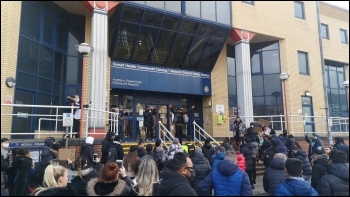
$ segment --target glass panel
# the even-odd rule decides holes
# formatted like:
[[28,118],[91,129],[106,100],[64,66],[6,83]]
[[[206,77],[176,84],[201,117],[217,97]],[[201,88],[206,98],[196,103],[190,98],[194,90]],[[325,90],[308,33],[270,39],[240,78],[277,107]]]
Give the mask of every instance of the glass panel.
[[223,45],[224,45],[224,43],[216,42],[218,41],[211,40],[208,45],[203,56],[203,58],[198,68],[200,70],[210,72],[215,64],[220,53]]
[[38,78],[38,91],[39,91],[47,93],[51,93],[52,91],[52,81],[40,78]]
[[299,18],[304,19],[304,8],[303,8],[304,6],[303,2],[294,2],[294,7],[295,17]]
[[137,119],[136,122],[136,129],[138,136],[137,134],[137,139],[145,139],[145,131],[143,127],[143,122],[144,118],[143,117],[143,113],[145,110],[145,103],[136,103],[136,113],[135,111]]
[[66,83],[71,84],[81,84],[81,80],[82,76],[80,75],[82,75],[79,62],[79,58],[77,57],[72,57],[68,56],[67,58],[67,62],[66,64],[68,69],[69,67],[69,73],[68,71],[67,76]]
[[264,104],[265,106],[264,97],[253,97],[253,106],[264,106]]
[[230,30],[229,29],[219,28],[221,27],[216,27],[212,35],[211,39],[215,39],[215,42],[224,41],[226,41],[227,35],[228,34]]
[[313,131],[312,127],[313,129],[313,125],[304,125],[304,132],[306,133],[307,132],[312,133]]
[[178,67],[182,65],[182,61],[184,57],[184,55],[191,39],[191,36],[183,34],[179,34],[177,37],[176,41],[174,42],[175,44],[173,51],[170,58],[169,57],[168,65]]
[[126,117],[125,123],[124,127],[125,125],[124,131],[125,129],[125,138],[131,138],[133,137],[132,132],[133,129],[132,125],[133,119],[128,119],[133,117],[133,96],[123,96],[124,110],[124,112],[126,112],[129,114]]
[[53,34],[54,22],[52,18],[47,15],[46,14],[43,20],[44,20],[43,37],[43,41],[50,44],[53,44]]
[[261,73],[260,58],[260,53],[255,53],[257,54],[253,54],[253,56],[251,58],[251,72],[254,73]]
[[57,82],[65,83],[66,75],[65,58],[65,56],[57,52],[55,54],[54,74],[54,80],[59,81]]
[[339,88],[343,88],[344,86],[343,85],[344,80],[345,82],[344,76],[345,75],[341,72],[338,72],[338,86]]
[[63,23],[59,22],[57,24],[57,47],[64,50],[67,48],[68,40],[68,33],[67,28]]
[[154,12],[148,11],[147,10],[144,16],[143,23],[144,24],[149,26],[158,27],[159,27],[161,23],[163,16],[162,14]]
[[[278,114],[277,109],[278,106],[265,106],[265,115],[277,115]],[[272,123],[270,123],[271,125],[272,127]],[[280,111],[279,108],[278,111]],[[274,129],[276,129],[275,127]]]
[[201,1],[201,18],[204,19],[212,21],[216,21],[216,15],[215,17],[216,11],[215,6],[216,8],[215,1]]
[[339,89],[339,99],[340,103],[345,103],[346,105],[347,101],[346,92],[344,89]]
[[255,96],[260,96],[264,95],[263,77],[264,76],[253,76],[251,77],[252,79],[252,95]]
[[202,36],[204,37],[209,35],[213,32],[214,28],[214,26],[202,23],[203,24],[200,24],[198,29],[197,32],[197,36]]
[[[39,93],[37,93],[37,105],[50,105],[51,103],[51,95],[47,94]],[[39,115],[49,115],[51,111],[52,114],[52,111],[48,108],[36,108],[36,114]],[[41,121],[41,129],[49,129],[50,123],[50,121]],[[43,117],[39,116],[34,118],[36,118],[35,123],[35,127],[38,128],[39,118],[46,118],[48,117]]]
[[227,59],[228,73],[229,76],[235,76],[236,73],[235,72],[236,65],[235,64],[235,60],[234,58],[230,58],[228,57]]
[[278,79],[279,74],[275,74],[271,75],[264,75],[264,85],[265,95],[272,95],[273,92],[277,91],[281,92],[281,82],[279,78]]
[[151,62],[156,63],[158,62],[157,51],[155,48],[155,42],[157,37],[158,31],[158,29],[147,27],[141,27],[140,33],[138,37],[138,42],[136,46],[135,51],[133,58],[133,60],[138,62],[147,63],[150,58]]
[[16,80],[16,87],[24,88],[25,89],[36,90],[37,84],[37,77],[36,77],[26,74],[18,72],[17,71]]
[[185,19],[183,19],[181,23],[181,25],[179,29],[180,32],[191,34],[194,34],[196,29],[196,22],[187,20]]
[[276,42],[269,42],[261,43],[261,44],[260,48],[261,47],[263,51],[272,50],[278,50],[279,48],[279,46],[278,41]]
[[329,74],[330,88],[338,88],[338,85],[337,74],[336,70],[329,70]]
[[230,1],[216,1],[216,5],[217,21],[219,23],[228,24],[226,25],[231,25],[231,19],[230,12],[231,14],[230,8],[231,10]]
[[144,5],[145,3],[145,1],[129,1],[131,2]]
[[123,60],[127,60],[130,58],[132,47],[138,47],[138,45],[143,43],[139,43],[139,41],[136,41],[138,32],[139,30],[139,26],[123,22],[122,21],[120,28],[117,45],[116,48],[114,55],[117,59]]
[[321,25],[321,37],[324,38],[328,39],[328,25],[322,24]]
[[146,5],[152,7],[160,9],[162,9],[163,11],[164,7],[164,1],[146,1]]
[[192,43],[191,49],[190,47],[187,57],[186,55],[186,57],[185,64],[186,68],[195,69],[196,66],[201,59],[204,49],[207,45],[207,39],[200,37],[196,37]]
[[174,32],[167,31],[163,30],[161,30],[159,34],[157,42],[155,47],[156,47],[158,58],[158,62],[156,63],[163,65],[165,64],[168,56],[172,47],[172,43],[175,37],[176,33]]
[[309,97],[303,97],[305,96],[301,97],[302,105],[311,105],[311,98]]
[[186,15],[194,16],[195,17],[200,18],[200,1],[186,1]]
[[256,106],[253,106],[253,112],[254,116],[257,116],[266,115],[265,108],[266,107],[260,106],[262,107],[258,106],[260,107]]
[[41,9],[36,6],[32,4],[34,3],[23,1],[22,4],[20,30],[20,35],[26,36],[26,37],[38,42],[39,42],[40,38],[40,23]]
[[131,22],[136,23],[141,23],[142,18],[143,14],[143,10],[142,10],[138,8],[126,6],[124,8],[122,20]]
[[38,69],[38,63],[39,49],[38,44],[25,38],[21,37],[19,39],[19,48],[18,57],[21,57],[17,59],[18,63],[18,70],[36,75],[37,75]]
[[228,94],[231,95],[237,95],[236,88],[236,77],[228,76]]
[[50,49],[45,47],[41,46],[40,54],[41,58],[40,59],[39,72],[39,76],[51,79],[52,77],[53,69],[54,55],[53,50]]
[[346,30],[342,30],[341,28],[340,33],[341,43],[343,43],[347,44],[348,42],[347,35],[347,31]]
[[277,50],[273,50],[275,51],[264,51],[262,52],[263,60],[263,70],[264,74],[279,73],[280,73],[279,56],[279,51]]
[[254,1],[241,1],[244,3],[254,5]]
[[53,85],[53,94],[57,95],[64,96],[64,92],[65,88],[64,89],[64,84],[54,82]]
[[181,19],[177,18],[171,16],[165,15],[163,21],[162,28],[172,30],[177,31],[180,20]]
[[339,103],[339,93],[338,89],[331,89],[331,99],[332,103],[331,104]]
[[308,74],[308,66],[307,57],[307,53],[303,52],[298,52],[298,56],[299,72],[301,74]]
[[168,10],[169,11],[181,13],[181,1],[165,1],[165,10]]

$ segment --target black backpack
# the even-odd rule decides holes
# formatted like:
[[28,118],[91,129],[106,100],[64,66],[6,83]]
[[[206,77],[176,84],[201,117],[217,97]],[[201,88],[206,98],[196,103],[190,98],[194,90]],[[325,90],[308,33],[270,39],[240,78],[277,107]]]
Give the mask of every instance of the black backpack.
[[112,162],[116,163],[117,159],[118,159],[117,154],[116,148],[117,147],[113,146],[109,149],[109,152],[107,156],[107,164],[108,162]]

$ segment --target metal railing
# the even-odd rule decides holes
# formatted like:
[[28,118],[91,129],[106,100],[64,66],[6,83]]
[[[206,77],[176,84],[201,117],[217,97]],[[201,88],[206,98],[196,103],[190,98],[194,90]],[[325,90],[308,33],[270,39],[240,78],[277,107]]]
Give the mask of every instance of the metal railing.
[[[210,139],[218,145],[220,145],[220,143],[218,142],[202,128],[194,121],[193,123],[194,129],[194,140],[195,142],[199,142],[202,146],[203,145],[201,141],[202,141],[202,136],[205,139],[209,138]],[[198,134],[198,139],[197,137]]]
[[[168,146],[163,142],[165,142],[165,138],[166,138],[170,141],[171,141],[175,138],[174,137],[168,129],[163,125],[161,121],[157,122],[160,124],[158,124],[159,128],[159,138],[161,139],[163,143],[166,147],[168,150]],[[163,136],[163,140],[162,138]]]

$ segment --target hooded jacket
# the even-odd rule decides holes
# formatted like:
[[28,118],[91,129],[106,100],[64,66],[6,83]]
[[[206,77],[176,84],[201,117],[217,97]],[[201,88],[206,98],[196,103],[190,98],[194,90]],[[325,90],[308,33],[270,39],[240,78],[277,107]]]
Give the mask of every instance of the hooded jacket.
[[254,158],[253,157],[253,146],[250,142],[249,144],[247,144],[241,148],[240,152],[244,155],[246,163],[246,171],[250,171],[253,170],[254,164],[253,159],[256,159]]
[[37,196],[68,196],[66,195],[73,196],[77,196],[77,192],[74,188],[68,187],[53,187],[55,188],[50,188],[43,191],[38,194]]
[[298,150],[296,154],[296,158],[297,158],[303,162],[303,172],[302,174],[306,176],[311,175],[312,173],[312,168],[309,160],[308,157],[307,153],[304,151]]
[[311,183],[312,187],[316,189],[317,190],[319,182],[320,179],[326,174],[328,165],[328,155],[324,154],[323,155],[319,155],[314,157],[314,163],[312,167],[312,172]]
[[98,182],[98,178],[94,178],[89,181],[87,185],[87,192],[89,196],[128,196],[131,190],[131,189],[126,183],[124,180],[118,179],[117,181],[109,183]]
[[217,166],[219,163],[220,162],[223,160],[224,160],[225,156],[225,152],[218,152],[215,156],[215,158],[213,162],[211,168],[212,166],[212,170],[214,170],[218,167]]
[[166,156],[164,148],[158,147],[157,146],[154,153],[157,155],[159,155],[157,156],[163,160],[161,161],[166,161]]
[[312,187],[309,182],[304,181],[302,178],[296,179],[287,178],[285,182],[279,185],[276,189],[275,196],[318,196],[318,195],[317,191],[313,188]]
[[193,160],[194,169],[195,171],[195,175],[196,175],[192,184],[192,185],[196,192],[199,197],[201,195],[200,182],[205,179],[206,176],[210,173],[211,169],[210,164],[206,161],[207,159],[205,158],[203,153],[197,153]]
[[206,143],[202,148],[202,152],[207,159],[210,160],[211,156],[214,155],[214,150],[211,143]]
[[175,172],[171,171],[167,169],[162,172],[162,178],[158,187],[158,192],[157,192],[159,196],[197,196],[196,192],[195,191],[191,186],[191,185],[187,179],[187,178],[177,172]]
[[89,137],[87,138],[86,138],[85,142],[86,142],[85,144],[81,146],[81,149],[80,156],[84,156],[88,159],[87,160],[88,167],[94,167],[95,162],[94,164],[93,160],[94,150],[92,145],[94,140],[94,138],[93,137]]
[[99,176],[99,173],[91,168],[86,168],[88,169],[82,170],[82,178],[78,176],[78,172],[76,171],[70,171],[69,174],[73,176],[72,177],[71,183],[68,183],[68,186],[75,188],[76,188],[78,197],[79,196],[87,196],[87,184],[91,179],[96,178]]
[[112,131],[108,131],[105,138],[102,142],[101,150],[102,154],[101,159],[101,164],[106,164],[109,151],[109,150],[111,147],[113,142],[111,138],[112,138],[113,135],[114,137],[114,133]]
[[244,158],[243,154],[239,153],[237,153],[237,165],[241,170],[246,171],[246,165],[245,156]]
[[349,196],[349,163],[334,163],[330,165],[329,165],[327,169],[327,175],[325,175],[320,179],[318,189],[319,194],[325,196]]
[[218,168],[210,173],[201,183],[202,195],[210,196],[212,187],[214,189],[214,196],[253,196],[253,191],[247,174],[243,171],[235,164],[229,160],[223,160],[218,164]]
[[270,163],[269,167],[265,170],[263,177],[263,183],[264,191],[268,193],[270,197],[271,196],[274,195],[275,192],[278,185],[284,182],[287,178],[287,176],[284,168],[285,166],[285,160],[280,158],[274,158]]
[[314,139],[310,140],[309,139],[308,135],[305,135],[305,139],[309,144],[309,154],[313,154],[313,152],[314,150],[320,148],[318,147],[322,147],[322,149],[324,149],[324,145],[322,140],[321,140],[319,135],[313,135],[318,139]]

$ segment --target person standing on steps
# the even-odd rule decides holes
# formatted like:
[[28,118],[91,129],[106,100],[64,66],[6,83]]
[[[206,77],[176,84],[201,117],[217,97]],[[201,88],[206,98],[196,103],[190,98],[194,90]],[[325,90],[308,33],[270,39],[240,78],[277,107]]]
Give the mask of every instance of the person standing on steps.
[[185,125],[185,121],[183,116],[189,112],[196,107],[194,106],[196,105],[192,105],[191,109],[186,112],[183,112],[182,108],[177,108],[176,113],[172,108],[172,104],[169,105],[171,111],[174,115],[173,123],[175,124],[175,137],[179,139],[180,144],[182,144],[183,133],[183,129]]
[[155,123],[153,117],[156,113],[153,109],[153,107],[147,106],[145,112],[143,112],[144,120],[144,126],[146,134],[146,142],[150,141],[149,140],[149,139],[152,140],[154,136],[153,132]]
[[[81,111],[81,107],[79,95],[76,95],[72,96],[67,96],[67,99],[70,100],[72,106],[78,107],[80,108],[74,109],[73,124],[73,132],[75,133],[74,137],[76,138],[80,138],[80,129]],[[83,105],[84,108],[89,108],[91,105],[91,101],[89,104]]]

